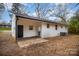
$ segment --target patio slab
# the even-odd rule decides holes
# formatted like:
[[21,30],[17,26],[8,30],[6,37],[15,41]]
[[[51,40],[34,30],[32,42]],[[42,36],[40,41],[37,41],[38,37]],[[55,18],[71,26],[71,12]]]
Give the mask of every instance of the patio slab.
[[26,39],[19,41],[18,42],[19,47],[23,48],[21,47],[27,47],[31,45],[40,43],[45,42],[49,41],[48,40],[41,38],[29,38],[31,39]]

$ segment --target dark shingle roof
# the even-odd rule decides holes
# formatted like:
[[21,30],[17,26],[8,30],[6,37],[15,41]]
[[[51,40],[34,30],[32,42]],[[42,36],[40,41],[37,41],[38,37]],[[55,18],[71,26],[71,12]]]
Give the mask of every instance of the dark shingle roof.
[[68,25],[66,23],[58,22],[56,22],[52,20],[40,18],[31,16],[26,15],[16,14],[16,17],[19,17],[29,19],[39,21],[48,22],[57,24],[66,25]]

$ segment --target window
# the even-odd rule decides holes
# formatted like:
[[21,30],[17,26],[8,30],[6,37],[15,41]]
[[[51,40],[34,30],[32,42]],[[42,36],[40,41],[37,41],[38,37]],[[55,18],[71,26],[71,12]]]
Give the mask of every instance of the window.
[[60,27],[63,28],[63,26]]
[[49,24],[47,24],[47,28],[49,28]]
[[57,30],[57,25],[55,25],[55,30]]
[[33,30],[33,26],[29,26],[29,30]]

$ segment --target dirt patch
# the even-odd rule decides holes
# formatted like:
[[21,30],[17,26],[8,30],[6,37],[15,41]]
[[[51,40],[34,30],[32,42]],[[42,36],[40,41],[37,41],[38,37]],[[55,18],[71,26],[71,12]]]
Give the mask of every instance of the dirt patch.
[[46,42],[44,42],[36,44],[31,45],[27,47],[20,48],[17,43],[17,42],[13,40],[10,33],[0,33],[0,55],[6,55],[10,56],[17,55],[23,55],[21,56],[26,55],[26,56],[30,55],[33,56],[31,55],[37,56],[41,55],[39,56],[43,55],[41,56],[54,55],[79,55],[79,35],[70,35],[66,36],[56,37],[47,38],[46,40],[49,40]]

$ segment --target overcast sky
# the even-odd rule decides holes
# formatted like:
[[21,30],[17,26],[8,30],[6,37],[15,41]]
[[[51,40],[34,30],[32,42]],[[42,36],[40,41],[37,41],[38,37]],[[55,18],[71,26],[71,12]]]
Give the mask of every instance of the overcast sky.
[[[11,19],[7,10],[7,9],[11,9],[12,4],[8,3],[7,4],[6,6],[5,4],[6,9],[3,15],[3,19],[2,20],[6,22],[9,22]],[[68,18],[70,18],[73,14],[79,7],[75,7],[75,3],[71,3],[70,5],[69,3],[67,7],[71,13],[68,15]],[[37,16],[36,15],[34,11],[35,8],[33,4],[32,3],[30,4],[23,4],[27,7],[29,7],[25,10],[28,11],[30,11],[29,15],[33,16]],[[53,7],[55,7],[53,6],[58,4],[49,4],[48,8],[51,7],[49,8]],[[49,18],[53,20],[55,18],[56,17],[51,17]],[[8,6],[8,7],[7,8],[7,6]],[[43,7],[44,7],[44,6],[43,5]]]

